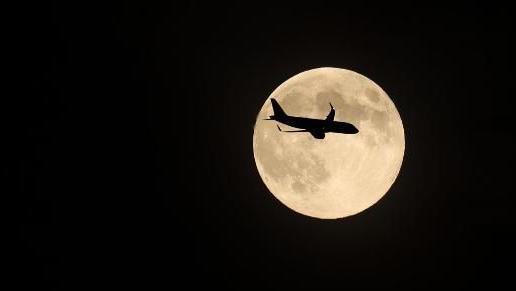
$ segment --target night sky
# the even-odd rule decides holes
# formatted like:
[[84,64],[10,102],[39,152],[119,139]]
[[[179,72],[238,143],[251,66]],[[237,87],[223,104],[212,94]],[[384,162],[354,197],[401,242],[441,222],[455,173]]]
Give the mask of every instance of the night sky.
[[[16,68],[11,74],[22,80],[5,107],[4,135],[2,201],[9,245],[2,263],[9,270],[2,275],[21,289],[64,290],[137,287],[143,290],[187,290],[199,287],[224,290],[271,289],[295,290],[420,289],[452,288],[468,290],[477,286],[496,290],[511,282],[512,263],[515,258],[514,174],[516,139],[511,123],[514,118],[514,10],[504,7],[489,7],[478,4],[436,6],[414,4],[386,5],[314,2],[285,4],[205,3],[176,4],[171,1],[156,4],[125,5],[53,4],[23,8],[14,26]],[[351,69],[374,80],[389,94],[401,115],[405,131],[406,150],[401,172],[390,191],[376,204],[360,214],[341,220],[323,220],[302,216],[284,206],[270,194],[260,178],[254,162],[252,143],[254,121],[265,99],[282,82],[303,70],[327,66]]]

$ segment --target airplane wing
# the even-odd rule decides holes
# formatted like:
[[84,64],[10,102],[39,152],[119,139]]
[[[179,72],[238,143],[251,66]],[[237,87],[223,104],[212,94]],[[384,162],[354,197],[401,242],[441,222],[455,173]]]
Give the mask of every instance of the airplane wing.
[[330,111],[326,118],[326,121],[333,121],[335,116],[335,112],[334,108],[330,102],[330,107],[331,107]]
[[314,138],[319,139],[324,139],[325,137],[325,132],[323,131],[311,131],[310,133]]
[[308,132],[308,130],[282,130],[279,126],[278,124],[277,126],[280,132]]

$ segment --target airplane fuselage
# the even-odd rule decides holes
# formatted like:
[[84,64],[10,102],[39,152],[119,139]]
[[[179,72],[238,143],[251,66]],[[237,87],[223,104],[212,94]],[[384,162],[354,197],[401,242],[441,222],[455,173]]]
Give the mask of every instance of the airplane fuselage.
[[308,118],[304,117],[290,116],[271,116],[271,119],[292,127],[306,130],[312,132],[330,132],[348,134],[354,134],[358,133],[358,129],[353,125],[349,123],[336,121],[329,121],[325,120]]

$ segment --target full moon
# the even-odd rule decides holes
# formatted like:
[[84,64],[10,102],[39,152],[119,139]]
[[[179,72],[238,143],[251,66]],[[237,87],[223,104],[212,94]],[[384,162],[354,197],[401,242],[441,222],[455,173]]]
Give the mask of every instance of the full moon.
[[[361,74],[345,69],[325,67],[305,71],[290,78],[274,90],[264,103],[257,117],[254,128],[253,143],[254,157],[258,171],[265,185],[274,196],[285,205],[296,212],[309,216],[324,219],[332,219],[341,218],[356,214],[370,207],[382,198],[394,182],[400,170],[405,150],[404,130],[400,116],[394,104],[387,94],[375,83]],[[288,115],[320,119],[324,119],[330,110],[330,101],[336,110],[335,121],[343,121],[355,125],[360,131],[356,134],[327,133],[324,139],[316,139],[309,132],[279,132],[277,125],[281,126],[283,130],[296,130],[273,120],[266,120],[273,112],[270,99],[275,98]]]

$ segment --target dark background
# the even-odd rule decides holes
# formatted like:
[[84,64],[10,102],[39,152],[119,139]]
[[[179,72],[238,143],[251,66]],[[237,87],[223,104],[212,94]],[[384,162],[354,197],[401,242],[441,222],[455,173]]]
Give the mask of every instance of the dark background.
[[[4,111],[4,145],[2,203],[7,238],[14,237],[1,262],[9,270],[2,275],[19,288],[58,289],[104,288],[189,289],[200,287],[245,290],[251,288],[333,290],[380,289],[431,289],[449,287],[468,290],[476,286],[492,289],[511,282],[514,247],[514,190],[515,136],[511,123],[514,118],[514,12],[508,7],[490,7],[473,3],[451,6],[341,2],[337,5],[319,1],[286,4],[202,3],[197,1],[184,4],[94,5],[55,4],[21,7],[18,19],[13,24],[16,66],[10,73],[21,80]],[[282,82],[301,71],[322,66],[349,68],[374,80],[390,95],[401,114],[405,129],[406,151],[400,175],[387,195],[378,204],[355,216],[339,220],[319,220],[296,214],[277,201],[264,186],[254,164],[252,141],[254,120],[265,99]]]

